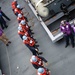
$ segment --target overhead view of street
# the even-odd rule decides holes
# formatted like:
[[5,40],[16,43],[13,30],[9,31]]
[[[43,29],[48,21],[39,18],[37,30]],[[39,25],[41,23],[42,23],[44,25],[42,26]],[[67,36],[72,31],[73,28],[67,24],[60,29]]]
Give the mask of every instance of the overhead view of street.
[[0,0],[0,75],[75,75],[75,0]]

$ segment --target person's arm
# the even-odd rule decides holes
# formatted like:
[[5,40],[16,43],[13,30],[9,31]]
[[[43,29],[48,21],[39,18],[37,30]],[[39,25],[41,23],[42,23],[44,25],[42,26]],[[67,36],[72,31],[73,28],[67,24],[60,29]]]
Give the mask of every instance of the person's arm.
[[44,61],[46,64],[48,62],[44,57],[40,56],[37,56]]
[[27,44],[26,45],[27,47],[33,50],[35,50],[35,48],[30,46]]

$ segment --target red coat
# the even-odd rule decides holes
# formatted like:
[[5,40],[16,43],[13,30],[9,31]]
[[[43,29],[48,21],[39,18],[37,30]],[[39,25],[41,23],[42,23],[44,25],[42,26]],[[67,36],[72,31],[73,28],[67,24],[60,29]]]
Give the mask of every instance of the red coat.
[[12,9],[15,9],[17,4],[16,0],[15,2],[14,0],[11,4]]
[[35,62],[32,61],[32,59],[30,59],[30,62],[35,65],[39,66],[43,66],[43,61],[39,58],[36,56],[35,56],[37,59],[37,61]]
[[25,44],[28,44],[30,46],[34,46],[35,45],[35,41],[30,37],[27,37],[27,40],[23,40],[24,45]]
[[19,24],[19,26],[21,26],[23,30],[27,30],[28,31],[30,27],[29,27],[27,23],[25,25]]
[[37,71],[37,75],[51,75],[50,71],[47,71],[44,67],[44,73],[38,73]]
[[18,17],[17,19],[19,23],[20,22],[23,20],[27,21],[26,20],[24,16],[21,18]]
[[28,32],[24,30],[25,31],[19,31],[18,29],[18,34],[23,36],[24,35],[28,36],[29,37],[30,36]]
[[14,11],[14,13],[22,14],[23,16],[23,13],[21,9],[17,8],[15,8]]

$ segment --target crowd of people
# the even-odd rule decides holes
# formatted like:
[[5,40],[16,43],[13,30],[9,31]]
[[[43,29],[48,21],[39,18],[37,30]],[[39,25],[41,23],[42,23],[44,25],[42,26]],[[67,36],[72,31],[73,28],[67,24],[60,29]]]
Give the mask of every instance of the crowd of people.
[[[28,49],[32,52],[32,55],[30,59],[30,62],[37,71],[37,75],[51,75],[50,70],[49,69],[45,67],[44,63],[45,61],[46,65],[48,65],[48,61],[43,57],[38,55],[44,54],[42,53],[44,52],[40,52],[38,48],[40,46],[36,44],[38,43],[37,42],[35,38],[34,40],[33,34],[34,34],[33,30],[31,30],[31,26],[28,25],[28,21],[29,22],[27,17],[25,16],[24,15],[23,10],[22,12],[23,8],[22,9],[16,0],[14,0],[11,4],[12,10],[16,17],[17,17],[18,25],[18,34],[22,40],[26,47],[27,45]],[[60,25],[60,29],[62,33],[63,32],[66,42],[65,49],[69,44],[69,37],[71,39],[71,43],[73,48],[74,48],[74,43],[75,29],[75,19],[74,21],[74,25],[71,26],[70,23],[65,20],[62,20]],[[1,6],[0,8],[0,22],[2,29],[0,29],[0,40],[2,40],[6,46],[10,46],[8,45],[12,42],[8,40],[10,39],[8,39],[3,31],[4,30],[1,30],[8,27],[6,24],[6,22],[3,17],[4,16],[7,20],[11,21],[10,20],[4,13],[1,9]]]

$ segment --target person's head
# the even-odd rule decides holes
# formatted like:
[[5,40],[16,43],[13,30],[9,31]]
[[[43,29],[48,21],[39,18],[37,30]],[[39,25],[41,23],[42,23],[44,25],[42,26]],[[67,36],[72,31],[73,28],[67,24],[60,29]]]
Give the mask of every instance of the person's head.
[[26,24],[25,20],[22,20],[20,23],[23,25],[25,25]]
[[23,31],[21,26],[19,26],[18,29],[19,31]]
[[17,5],[17,8],[20,8],[20,5]]
[[44,68],[38,68],[38,73],[44,73]]
[[27,40],[27,36],[24,35],[22,38],[24,39],[22,40]]
[[22,18],[22,14],[18,14],[18,17],[21,18]]
[[61,23],[63,26],[66,26],[66,20],[62,20]]
[[31,58],[32,62],[37,62],[37,59],[35,55],[34,54]]

